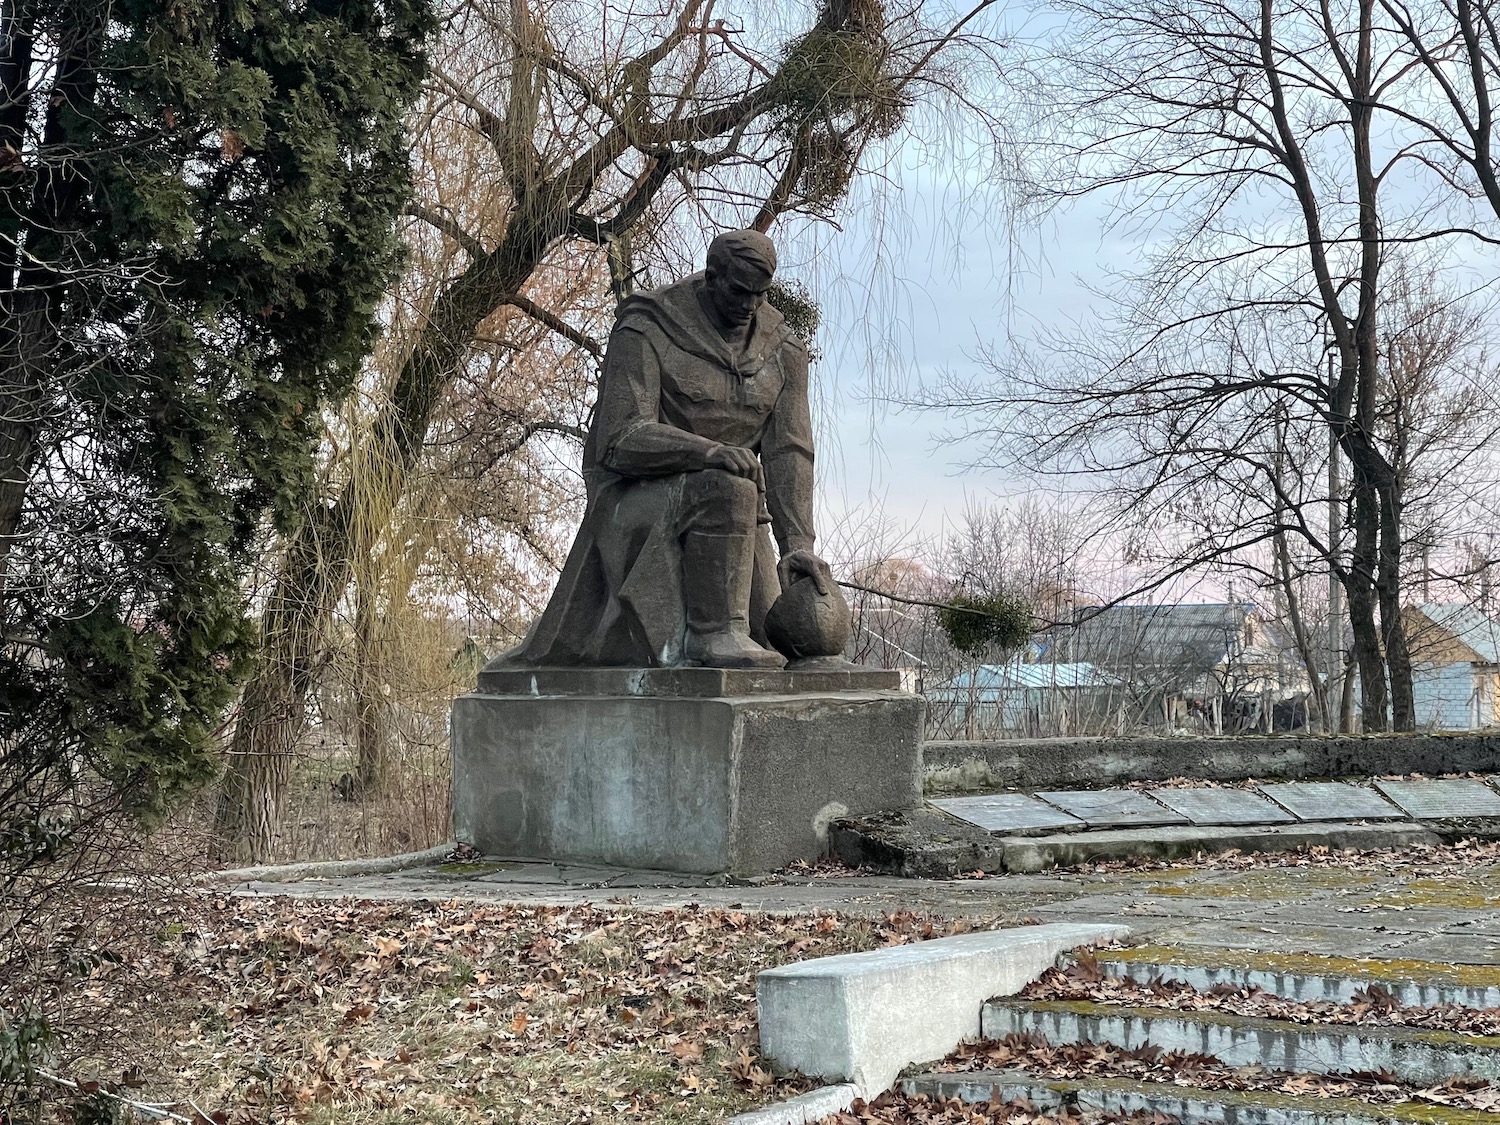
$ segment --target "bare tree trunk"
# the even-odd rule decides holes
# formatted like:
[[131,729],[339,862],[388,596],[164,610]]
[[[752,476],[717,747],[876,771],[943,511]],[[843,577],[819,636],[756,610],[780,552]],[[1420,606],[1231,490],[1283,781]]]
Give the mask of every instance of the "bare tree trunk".
[[1378,590],[1385,659],[1390,679],[1392,727],[1399,731],[1416,730],[1416,720],[1411,656],[1402,613],[1401,594],[1402,507],[1399,487],[1393,484],[1381,490],[1382,511]]
[[1320,673],[1318,660],[1303,619],[1300,601],[1291,578],[1290,554],[1284,531],[1278,530],[1274,537],[1278,577],[1285,599],[1288,617],[1298,651],[1309,680],[1311,701],[1319,724],[1326,734],[1329,727],[1330,711],[1326,681]]
[[356,778],[361,799],[380,795],[385,790],[392,747],[391,711],[386,680],[386,663],[383,658],[384,636],[376,609],[378,576],[368,573],[355,579],[355,609],[353,690],[355,714],[354,730],[357,759]]
[[321,634],[348,577],[348,558],[335,541],[347,538],[334,531],[344,525],[337,504],[322,520],[310,519],[297,533],[282,558],[280,575],[262,618],[260,665],[243,693],[216,808],[214,857],[226,862],[260,862],[269,856],[297,747],[305,728],[308,694],[324,650]]
[[1353,654],[1359,669],[1362,728],[1366,734],[1386,730],[1388,721],[1388,701],[1385,664],[1376,621],[1376,602],[1374,583],[1377,564],[1378,524],[1378,503],[1373,490],[1362,478],[1362,474],[1356,465],[1354,492],[1354,522],[1355,540],[1345,585],[1353,644]]
[[[215,858],[230,863],[262,863],[270,857],[298,741],[304,726],[307,695],[286,665],[274,665],[255,677],[245,691],[217,804]],[[256,715],[259,721],[246,723],[245,715]]]

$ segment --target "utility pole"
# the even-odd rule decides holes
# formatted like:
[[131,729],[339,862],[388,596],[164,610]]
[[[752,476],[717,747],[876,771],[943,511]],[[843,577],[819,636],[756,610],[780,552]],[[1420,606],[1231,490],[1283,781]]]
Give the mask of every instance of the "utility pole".
[[[1341,540],[1341,507],[1340,450],[1336,431],[1330,426],[1328,466],[1328,539],[1329,561],[1328,586],[1328,670],[1325,683],[1326,713],[1324,717],[1325,733],[1332,734],[1342,733],[1342,681],[1344,673],[1342,587],[1337,571]],[[1328,356],[1329,386],[1332,386],[1334,357],[1331,349]]]

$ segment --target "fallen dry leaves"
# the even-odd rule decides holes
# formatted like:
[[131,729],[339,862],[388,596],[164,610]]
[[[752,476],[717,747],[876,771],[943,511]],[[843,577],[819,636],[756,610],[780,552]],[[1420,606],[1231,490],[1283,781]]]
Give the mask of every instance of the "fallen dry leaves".
[[[654,912],[585,906],[528,908],[467,903],[325,901],[221,896],[156,907],[156,937],[129,951],[126,960],[144,1000],[137,1004],[139,1063],[149,1100],[187,1106],[190,1098],[220,1122],[434,1122],[486,1121],[540,1123],[708,1121],[809,1089],[813,1083],[795,1076],[776,1078],[758,1053],[754,1003],[754,973],[787,961],[916,941],[966,930],[973,924],[901,912],[876,920],[827,914],[779,918],[733,910],[690,909]],[[103,1061],[81,1060],[69,1075],[119,1089]]]
[[1125,1115],[1090,1112],[1071,1107],[1043,1112],[1034,1108],[1023,1099],[1012,1102],[967,1103],[959,1099],[931,1098],[925,1095],[906,1096],[888,1091],[869,1103],[857,1100],[851,1110],[823,1118],[817,1125],[1054,1125],[1114,1125],[1176,1125],[1176,1118],[1153,1112],[1141,1112]]

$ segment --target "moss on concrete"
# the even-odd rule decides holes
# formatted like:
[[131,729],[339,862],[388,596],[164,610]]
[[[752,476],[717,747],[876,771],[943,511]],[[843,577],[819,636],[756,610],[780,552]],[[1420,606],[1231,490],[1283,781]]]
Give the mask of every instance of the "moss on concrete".
[[1262,1017],[1244,1016],[1224,1012],[1169,1009],[1106,1004],[1087,1000],[1019,1001],[1001,999],[989,1001],[991,1007],[1043,1013],[1066,1013],[1085,1019],[1130,1019],[1160,1021],[1171,1020],[1277,1034],[1315,1035],[1330,1039],[1382,1040],[1468,1051],[1500,1052],[1500,1036],[1468,1035],[1444,1030],[1396,1025],[1326,1024],[1298,1023]]
[[464,878],[476,878],[504,870],[513,870],[521,865],[514,863],[487,861],[475,861],[473,862],[454,862],[441,865],[435,869],[439,875]]
[[1412,960],[1349,958],[1303,953],[1273,953],[1247,950],[1141,945],[1107,953],[1109,960],[1302,974],[1350,977],[1356,979],[1400,980],[1423,984],[1475,987],[1500,987],[1500,966],[1442,963]]

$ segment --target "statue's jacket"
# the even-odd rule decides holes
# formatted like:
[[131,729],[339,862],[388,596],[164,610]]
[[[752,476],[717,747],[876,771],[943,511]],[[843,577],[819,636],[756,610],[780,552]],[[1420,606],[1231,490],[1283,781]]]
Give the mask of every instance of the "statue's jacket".
[[768,525],[783,552],[812,549],[813,448],[808,397],[808,351],[775,309],[762,304],[743,349],[736,353],[709,319],[699,295],[702,273],[662,289],[633,295],[621,304],[607,350],[597,406],[583,455],[588,507],[550,603],[521,646],[506,656],[506,662],[537,666],[584,664],[646,666],[680,663],[684,631],[678,513],[683,475],[704,469],[704,458],[715,445],[739,446],[758,452],[764,469],[765,491],[757,538],[750,624],[752,636],[763,643],[762,618],[779,591]]

